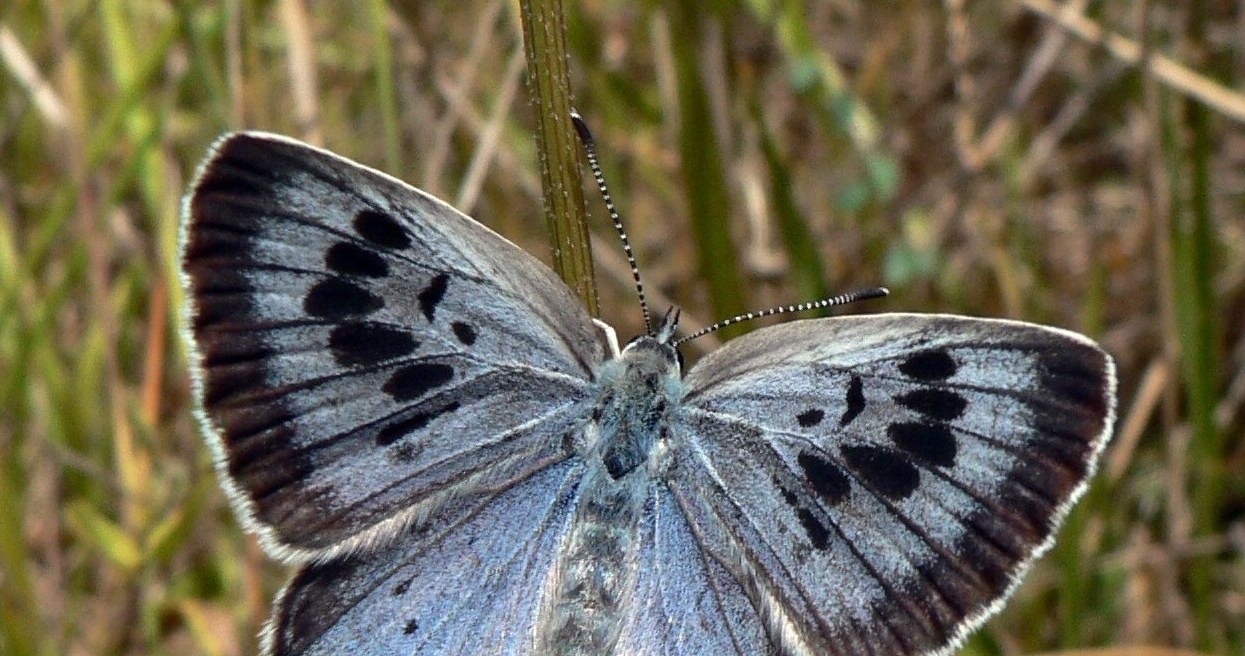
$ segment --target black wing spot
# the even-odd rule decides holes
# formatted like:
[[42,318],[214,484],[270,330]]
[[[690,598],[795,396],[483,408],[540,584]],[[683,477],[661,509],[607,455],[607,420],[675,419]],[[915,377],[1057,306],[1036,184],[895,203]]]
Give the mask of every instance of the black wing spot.
[[811,486],[821,497],[825,502],[831,506],[837,505],[845,499],[850,490],[850,482],[845,473],[835,464],[815,453],[808,451],[803,451],[798,455],[797,460]]
[[435,388],[445,385],[453,378],[453,368],[449,365],[437,363],[422,363],[411,365],[398,370],[389,379],[382,388],[384,392],[397,401],[407,401],[419,398]]
[[827,527],[809,510],[805,508],[799,508],[797,511],[797,516],[803,527],[813,546],[818,549],[824,549],[828,546],[829,531]]
[[330,247],[326,253],[325,262],[327,267],[334,272],[340,274],[375,278],[386,277],[389,273],[389,267],[380,254],[350,242],[339,242]]
[[451,327],[457,339],[463,344],[467,346],[471,346],[475,343],[477,335],[475,329],[470,325],[464,322],[452,322]]
[[304,310],[310,315],[315,317],[338,320],[345,319],[352,316],[366,315],[381,309],[385,306],[384,300],[380,297],[352,282],[341,278],[334,277],[325,279],[313,286],[304,299]]
[[418,295],[418,299],[422,311],[427,320],[431,323],[434,319],[435,313],[437,306],[443,299],[447,289],[448,283],[448,275],[443,273],[434,277],[429,283]]
[[396,586],[393,590],[392,595],[397,596],[402,595],[408,591],[413,581],[413,577],[407,579]]
[[386,427],[379,432],[375,438],[377,446],[387,446],[404,437],[427,426],[432,420],[449,413],[456,411],[460,406],[458,402],[452,402],[435,411],[417,413],[407,418]]
[[797,415],[797,420],[800,426],[807,428],[818,425],[824,419],[824,411],[813,408]]
[[849,383],[846,398],[847,407],[840,419],[840,426],[846,426],[851,422],[862,412],[866,405],[866,403],[863,393],[863,384],[860,376],[853,375]]
[[414,618],[407,621],[402,632],[406,635],[411,635],[415,633],[418,629],[418,620]]
[[376,364],[411,354],[419,345],[412,335],[406,331],[381,324],[362,322],[349,322],[337,326],[330,334],[329,347],[337,363],[344,367]]
[[849,467],[882,495],[894,501],[899,501],[909,497],[919,486],[920,478],[918,469],[905,457],[897,452],[876,446],[860,445],[842,447],[841,451]]
[[390,215],[373,209],[365,209],[360,211],[355,215],[353,224],[357,233],[366,240],[378,246],[394,250],[408,248],[411,244],[411,238],[397,220]]
[[951,421],[961,417],[967,406],[968,402],[964,397],[953,391],[941,389],[924,388],[914,390],[894,397],[896,402],[907,408],[939,421]]
[[956,438],[947,426],[939,424],[928,424],[904,422],[889,424],[887,431],[889,436],[895,444],[905,451],[922,460],[936,466],[949,467],[954,465],[958,449]]
[[910,378],[923,381],[933,381],[944,380],[954,375],[959,368],[954,360],[946,350],[937,349],[922,351],[910,356],[899,365],[899,369],[902,373]]

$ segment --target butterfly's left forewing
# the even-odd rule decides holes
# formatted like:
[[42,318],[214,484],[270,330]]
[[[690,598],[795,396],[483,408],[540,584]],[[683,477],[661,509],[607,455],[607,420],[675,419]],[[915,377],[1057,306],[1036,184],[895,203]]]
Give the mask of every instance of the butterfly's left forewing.
[[587,312],[552,271],[513,244],[440,201],[393,178],[306,144],[262,132],[226,135],[214,145],[186,199],[182,241],[188,327],[201,421],[216,452],[221,477],[241,516],[275,555],[293,560],[322,559],[379,543],[453,496],[518,480],[569,455],[563,444],[588,420],[592,370],[603,354]]
[[699,362],[687,376],[688,392],[672,428],[677,449],[670,483],[706,552],[729,568],[752,598],[772,638],[791,653],[866,654],[943,654],[998,607],[1033,558],[1045,549],[1065,510],[1082,492],[1114,420],[1114,372],[1110,358],[1092,342],[1074,333],[1016,322],[944,316],[893,314],[792,322],[738,338]]

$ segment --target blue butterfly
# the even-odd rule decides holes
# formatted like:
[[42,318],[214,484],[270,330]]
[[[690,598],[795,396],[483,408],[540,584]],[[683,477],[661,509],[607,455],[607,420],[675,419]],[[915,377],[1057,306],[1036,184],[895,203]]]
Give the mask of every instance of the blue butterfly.
[[382,173],[288,138],[255,132],[226,135],[213,145],[185,200],[182,245],[187,330],[200,420],[236,513],[272,556],[300,568],[278,598],[262,642],[267,654],[947,654],[1000,607],[1085,487],[1114,422],[1114,362],[1098,345],[1076,333],[1019,322],[924,314],[886,314],[793,321],[736,338],[685,372],[676,347],[677,311],[620,350],[551,270],[516,246],[443,202]]

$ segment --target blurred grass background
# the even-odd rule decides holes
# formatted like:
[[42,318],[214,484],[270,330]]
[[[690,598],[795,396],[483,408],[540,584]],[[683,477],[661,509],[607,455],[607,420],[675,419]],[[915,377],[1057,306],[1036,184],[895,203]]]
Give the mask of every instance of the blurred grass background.
[[[1245,99],[1245,3],[1225,1],[786,2],[777,0],[627,2],[566,2],[573,99],[593,128],[658,312],[677,301],[686,331],[738,312],[878,283],[894,294],[854,311],[935,311],[1028,319],[1087,332],[1116,356],[1121,379],[1119,428],[1091,492],[1004,612],[969,642],[966,655],[1025,654],[1085,647],[1184,647],[1217,654],[1245,654]],[[501,0],[390,3],[11,0],[0,8],[0,646],[0,654],[250,654],[270,598],[287,576],[236,526],[190,415],[175,254],[180,194],[208,143],[226,129],[261,128],[304,138],[399,176],[442,197],[549,261],[517,5]],[[600,307],[624,337],[642,328],[623,256],[587,176]],[[713,348],[717,335],[690,344],[691,350]]]

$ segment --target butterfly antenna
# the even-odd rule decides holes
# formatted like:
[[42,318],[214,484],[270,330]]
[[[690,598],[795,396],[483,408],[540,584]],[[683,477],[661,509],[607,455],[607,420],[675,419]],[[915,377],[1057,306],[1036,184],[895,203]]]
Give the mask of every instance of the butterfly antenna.
[[653,331],[650,313],[647,304],[640,273],[627,235],[607,187],[603,173],[596,156],[595,142],[583,118],[576,110],[572,110],[571,118],[580,139],[584,147],[587,159],[594,178],[603,198],[605,205],[620,239],[631,271],[644,320],[646,334],[652,335]]
[[849,304],[855,302],[884,297],[889,295],[889,290],[883,287],[873,287],[857,290],[812,302],[776,307],[760,311],[742,314],[713,324],[692,334],[674,341],[672,345],[676,347],[684,343],[737,323],[775,315]]

